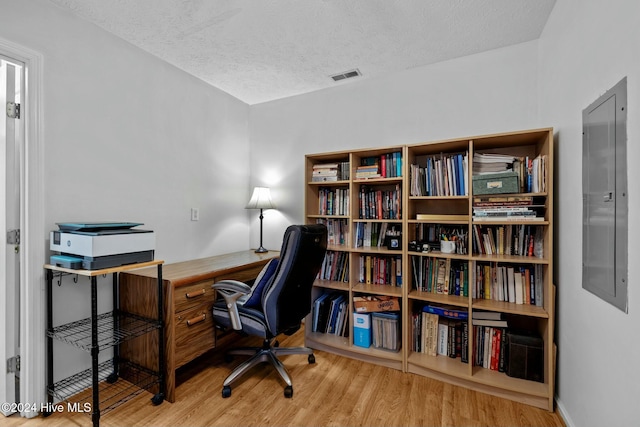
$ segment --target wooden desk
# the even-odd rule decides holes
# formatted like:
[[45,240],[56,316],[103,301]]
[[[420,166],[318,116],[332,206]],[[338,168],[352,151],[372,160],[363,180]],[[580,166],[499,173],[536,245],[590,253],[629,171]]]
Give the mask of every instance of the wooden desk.
[[[211,287],[212,283],[225,279],[233,279],[245,282],[255,279],[265,264],[272,258],[279,256],[278,250],[259,254],[251,250],[164,265],[162,275],[163,280],[164,302],[165,359],[166,399],[170,402],[175,402],[175,370],[190,361],[216,346],[216,332],[211,315],[212,305],[216,298],[215,292]],[[120,274],[120,306],[123,310],[144,316],[154,316],[157,311],[157,297],[154,289],[157,284],[157,272],[155,268],[148,268]],[[121,345],[120,354],[149,369],[158,369],[157,343],[146,337],[140,337]]]

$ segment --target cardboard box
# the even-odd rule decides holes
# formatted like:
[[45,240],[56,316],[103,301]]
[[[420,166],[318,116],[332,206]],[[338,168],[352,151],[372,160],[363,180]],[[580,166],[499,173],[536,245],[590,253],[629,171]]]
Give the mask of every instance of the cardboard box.
[[367,348],[371,346],[371,335],[372,331],[371,326],[371,315],[367,313],[353,313],[354,320],[353,325],[353,331],[354,345]]
[[399,299],[397,297],[383,296],[367,296],[363,297],[354,297],[353,299],[355,312],[358,313],[376,312],[387,311],[399,311],[400,309]]
[[472,179],[473,187],[473,194],[476,195],[493,194],[518,193],[520,188],[518,180],[518,172],[510,172],[512,171],[490,174],[474,175]]

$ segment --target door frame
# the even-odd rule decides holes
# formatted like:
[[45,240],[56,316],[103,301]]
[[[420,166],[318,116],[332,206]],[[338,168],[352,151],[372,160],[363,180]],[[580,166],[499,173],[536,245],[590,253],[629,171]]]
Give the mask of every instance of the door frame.
[[[24,148],[23,164],[21,169],[20,210],[21,249],[20,254],[20,350],[21,354],[20,373],[20,402],[40,405],[46,401],[45,378],[46,328],[44,268],[45,259],[44,166],[43,99],[43,54],[0,37],[0,53],[24,64],[25,90],[21,115],[25,121]],[[22,412],[21,415],[30,418],[36,416],[36,412]],[[4,365],[7,361],[0,361]]]

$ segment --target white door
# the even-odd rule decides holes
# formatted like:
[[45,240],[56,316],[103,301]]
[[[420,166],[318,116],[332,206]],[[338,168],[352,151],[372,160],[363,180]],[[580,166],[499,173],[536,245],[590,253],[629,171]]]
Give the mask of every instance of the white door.
[[20,295],[19,274],[20,268],[19,239],[20,217],[20,172],[22,139],[24,135],[24,121],[18,117],[19,105],[21,101],[23,66],[0,55],[0,233],[0,305],[0,368],[8,367],[0,370],[0,402],[5,403],[2,407],[2,412],[5,416],[15,412],[17,408],[11,403],[19,403],[19,359],[14,359],[12,364],[8,360],[19,355]]

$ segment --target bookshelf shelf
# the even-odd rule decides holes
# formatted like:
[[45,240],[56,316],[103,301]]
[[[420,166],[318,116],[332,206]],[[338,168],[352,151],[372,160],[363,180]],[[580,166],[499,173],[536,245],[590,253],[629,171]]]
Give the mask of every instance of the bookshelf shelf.
[[403,288],[389,285],[377,285],[361,283],[357,283],[352,286],[353,293],[358,293],[376,295],[380,295],[402,297],[402,289]]
[[[349,313],[354,313],[353,296],[395,297],[399,299],[402,348],[398,353],[354,345],[353,324],[349,338],[306,332],[307,346],[430,377],[549,410],[554,408],[556,348],[554,335],[555,297],[553,254],[553,194],[554,140],[552,127],[396,146],[306,155],[305,221],[312,224],[321,221],[341,221],[349,230],[345,245],[330,245],[329,250],[340,251],[348,256],[348,283],[316,280],[313,299],[326,292],[342,292],[347,299]],[[506,320],[513,329],[523,327],[542,338],[542,382],[509,377],[505,373],[475,365],[471,355],[481,336],[474,336],[473,313],[492,312]],[[426,305],[468,312],[469,319],[449,322],[449,331],[459,338],[461,329],[467,333],[469,363],[461,363],[461,357],[436,356],[414,351],[414,323]],[[516,192],[503,193],[473,185],[479,171],[487,171],[487,166],[476,162],[499,157],[511,157],[510,167],[517,177]],[[396,278],[400,286],[361,283],[360,259],[393,258],[401,271]],[[362,227],[374,229],[381,223],[394,224],[397,231],[401,231],[400,250],[390,250],[385,246],[358,246]],[[348,195],[349,205],[346,215],[318,215],[321,195],[332,192]],[[319,183],[312,180],[312,172],[328,162],[340,162],[349,165],[348,179]],[[461,253],[448,254],[437,251],[441,234],[456,238]],[[448,293],[437,283],[438,293],[424,291],[442,278],[435,273],[444,265],[448,274]],[[507,282],[512,276],[522,294],[516,295],[518,303],[508,301],[507,293],[514,292]],[[419,245],[430,244],[431,252],[409,251],[409,242]],[[365,179],[360,177],[369,172],[372,164],[377,164],[380,175]],[[394,204],[389,219],[380,215],[380,205],[386,216],[390,198]],[[511,216],[493,212],[487,206],[509,210]],[[512,217],[521,211],[528,211],[529,218]],[[383,157],[386,162],[386,177],[382,176]],[[503,277],[502,287],[498,285],[497,277]],[[513,255],[532,252],[536,256]],[[475,183],[484,181],[486,174]],[[477,219],[489,216],[491,220]]]
[[550,261],[547,257],[539,258],[532,256],[501,255],[496,255],[474,254],[471,258],[476,261],[487,262],[511,263],[522,264],[539,264],[548,265]]
[[345,245],[341,244],[328,244],[327,246],[327,250],[330,251],[337,251],[344,252],[349,251],[349,247]]
[[542,383],[515,378],[510,377],[506,374],[502,372],[498,372],[476,366],[473,369],[473,376],[474,380],[484,384],[494,386],[499,385],[500,388],[520,393],[524,393],[539,397],[545,397],[549,394],[548,385]]
[[447,295],[428,292],[413,290],[411,290],[408,297],[411,299],[427,302],[431,302],[444,305],[449,305],[464,308],[469,308],[469,301],[468,297],[452,295]]
[[459,358],[454,359],[442,355],[432,356],[427,354],[412,352],[408,359],[408,364],[415,368],[427,369],[439,372],[445,373],[449,375],[461,378],[468,378],[470,375],[470,368],[468,363],[462,363]]
[[340,180],[336,181],[309,181],[307,184],[311,186],[318,186],[322,187],[331,186],[340,186],[344,187],[349,186],[349,181],[347,180]]
[[323,288],[336,290],[349,291],[349,284],[344,282],[335,281],[327,280],[323,280],[317,279],[314,286]]
[[539,318],[549,318],[549,313],[542,307],[532,305],[518,304],[507,302],[490,300],[480,299],[473,299],[473,309],[499,312],[525,316],[529,316]]

